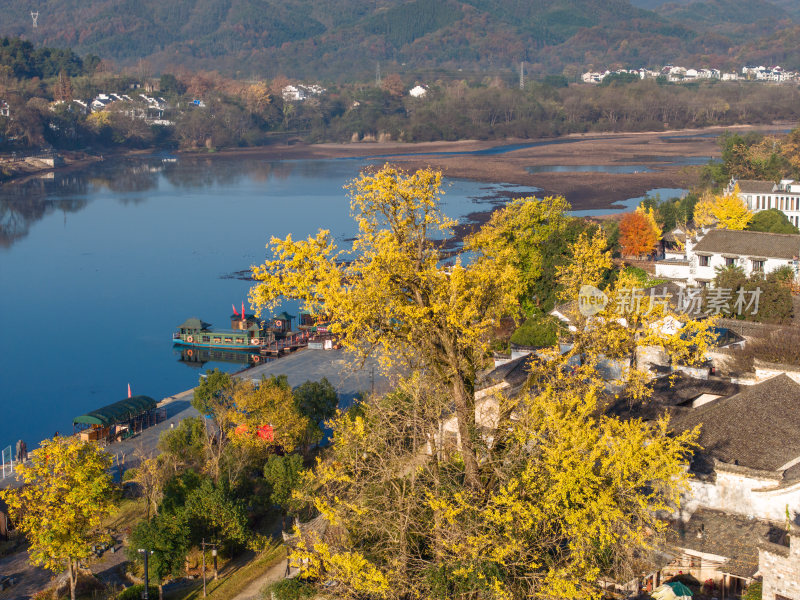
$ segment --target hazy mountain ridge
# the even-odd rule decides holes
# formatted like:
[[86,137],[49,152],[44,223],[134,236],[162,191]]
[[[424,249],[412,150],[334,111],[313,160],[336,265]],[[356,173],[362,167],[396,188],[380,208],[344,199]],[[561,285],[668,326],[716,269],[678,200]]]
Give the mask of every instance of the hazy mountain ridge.
[[[432,69],[507,69],[523,59],[534,74],[624,64],[632,66],[696,60],[738,61],[745,43],[760,57],[764,38],[783,44],[779,33],[799,17],[790,9],[790,0],[757,0],[744,4],[735,0],[709,0],[687,3],[644,0],[588,0],[332,0],[324,2],[305,0],[45,0],[39,3],[38,29],[32,29],[30,11],[18,4],[7,8],[0,35],[22,35],[38,44],[70,47],[82,54],[91,53],[126,64],[147,57],[156,71],[181,65],[193,68],[215,68],[244,75],[272,76],[281,73],[296,77],[358,77],[373,72],[378,61],[390,69],[423,72]],[[780,55],[794,55],[781,44]]]

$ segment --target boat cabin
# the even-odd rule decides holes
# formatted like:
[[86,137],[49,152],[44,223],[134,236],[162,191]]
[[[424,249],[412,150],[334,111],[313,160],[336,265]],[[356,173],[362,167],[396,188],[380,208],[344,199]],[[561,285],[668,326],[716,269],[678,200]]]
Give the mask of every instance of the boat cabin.
[[272,319],[272,328],[276,334],[284,335],[292,330],[292,321],[296,318],[284,311]]
[[255,315],[251,314],[245,314],[244,319],[237,313],[230,316],[231,322],[231,329],[238,330],[249,330],[253,325],[260,329],[259,323]]

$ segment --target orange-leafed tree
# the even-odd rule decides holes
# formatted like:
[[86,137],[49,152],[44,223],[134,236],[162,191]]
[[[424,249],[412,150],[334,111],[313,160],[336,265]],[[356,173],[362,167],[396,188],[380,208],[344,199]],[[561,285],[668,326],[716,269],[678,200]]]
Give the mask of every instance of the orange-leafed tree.
[[619,229],[619,241],[623,255],[637,257],[648,254],[654,250],[658,241],[658,237],[657,233],[653,228],[647,217],[639,212],[627,213],[620,222]]

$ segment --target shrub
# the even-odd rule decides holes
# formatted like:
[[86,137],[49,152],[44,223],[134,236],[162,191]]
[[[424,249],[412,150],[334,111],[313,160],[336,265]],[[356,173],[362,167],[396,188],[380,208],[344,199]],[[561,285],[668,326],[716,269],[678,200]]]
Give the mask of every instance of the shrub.
[[643,269],[639,267],[628,266],[623,269],[623,273],[635,277],[640,288],[644,289],[659,285],[666,283],[666,280],[662,279],[658,279],[653,277]]
[[[144,590],[144,584],[137,584],[125,589],[116,596],[116,600],[139,600],[142,598],[142,594]],[[158,587],[150,585],[148,594],[151,599],[158,599]]]
[[266,587],[263,592],[262,597],[268,599],[274,597],[275,600],[302,600],[314,597],[315,593],[315,588],[312,584],[297,578],[284,579]]
[[762,582],[758,581],[753,581],[746,589],[742,596],[742,600],[762,600]]
[[551,346],[555,344],[557,340],[560,327],[560,322],[554,317],[547,315],[537,315],[527,319],[511,336],[511,342],[520,346],[542,347]]

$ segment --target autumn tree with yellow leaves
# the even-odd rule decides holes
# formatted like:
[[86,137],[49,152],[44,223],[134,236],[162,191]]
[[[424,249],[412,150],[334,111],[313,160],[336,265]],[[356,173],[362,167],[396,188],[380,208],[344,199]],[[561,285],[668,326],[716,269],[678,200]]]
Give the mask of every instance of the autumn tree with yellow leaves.
[[2,491],[0,495],[9,507],[11,517],[30,542],[29,556],[32,564],[39,565],[58,573],[66,568],[69,578],[71,599],[75,600],[79,561],[85,560],[91,556],[93,546],[108,540],[108,536],[101,529],[102,520],[115,510],[115,501],[112,478],[109,472],[112,462],[111,456],[93,444],[81,441],[75,437],[57,437],[42,442],[41,447],[30,453],[30,461],[17,465],[17,473],[23,483],[23,487]]
[[[523,598],[596,599],[601,578],[631,579],[647,566],[648,553],[660,542],[665,525],[656,514],[674,508],[687,485],[687,455],[696,440],[696,431],[671,436],[667,421],[620,420],[602,413],[608,383],[601,374],[605,359],[630,356],[638,343],[673,343],[651,326],[669,312],[661,304],[643,312],[624,301],[626,278],[609,290],[609,304],[597,319],[581,322],[566,353],[553,348],[546,360],[532,361],[525,391],[514,398],[477,392],[479,368],[487,366],[488,332],[498,317],[519,311],[518,299],[532,276],[523,267],[540,265],[528,231],[513,230],[508,224],[540,219],[544,227],[565,219],[562,200],[514,202],[503,216],[467,243],[474,253],[470,261],[444,265],[435,237],[448,236],[453,223],[437,210],[441,174],[428,170],[407,174],[388,166],[354,181],[349,188],[359,233],[350,252],[337,249],[326,231],[302,241],[271,239],[271,258],[253,270],[258,283],[251,291],[251,302],[260,308],[273,306],[286,296],[298,298],[313,312],[327,315],[342,344],[361,355],[379,350],[387,363],[404,365],[407,374],[390,394],[371,397],[333,419],[333,444],[304,478],[294,500],[315,508],[322,523],[301,534],[293,556],[305,578],[337,581],[336,596],[395,599],[468,597],[502,599]],[[574,290],[582,277],[595,282],[609,263],[602,233],[581,236],[571,249],[574,261],[588,261],[559,271],[564,286]],[[638,394],[648,394],[647,385],[633,365],[618,384],[634,383]]]
[[556,269],[559,283],[561,287],[560,298],[565,301],[576,301],[581,288],[585,285],[598,287],[613,263],[605,234],[602,228],[598,228],[590,238],[588,232],[583,232],[575,243],[569,246],[570,259],[567,264]]
[[325,315],[330,321],[330,330],[346,348],[363,356],[377,351],[387,365],[398,362],[413,370],[424,370],[445,384],[454,403],[463,450],[462,456],[467,487],[480,489],[474,395],[476,372],[486,364],[490,329],[516,306],[520,284],[510,251],[496,255],[476,248],[476,260],[466,265],[458,258],[452,266],[442,265],[441,245],[432,238],[451,235],[455,222],[445,217],[439,209],[441,173],[426,168],[409,174],[387,165],[372,174],[364,174],[347,186],[359,232],[350,251],[339,250],[326,230],[304,240],[272,238],[268,246],[272,257],[252,271],[257,283],[251,290],[250,301],[259,311],[277,306],[286,297],[299,299],[312,314]]
[[602,414],[605,382],[600,378],[596,360],[584,355],[583,364],[575,366],[570,357],[553,353],[551,360],[533,364],[527,392],[515,398],[499,397],[491,419],[482,424],[492,430],[479,440],[481,489],[465,487],[460,449],[441,434],[441,415],[448,405],[446,390],[422,384],[421,378],[407,380],[393,393],[366,401],[355,414],[340,413],[334,424],[334,440],[329,454],[305,478],[297,498],[315,507],[328,526],[305,534],[292,558],[303,565],[302,577],[338,581],[340,597],[407,598],[590,599],[598,597],[601,577],[627,581],[648,568],[648,556],[662,538],[665,525],[655,514],[674,508],[687,485],[686,454],[696,440],[696,431],[671,437],[666,418],[654,423],[620,420]]
[[706,192],[695,207],[694,216],[695,224],[702,227],[708,227],[715,225],[720,229],[743,230],[747,228],[754,216],[741,197],[737,183],[733,190],[727,194],[716,195]]

